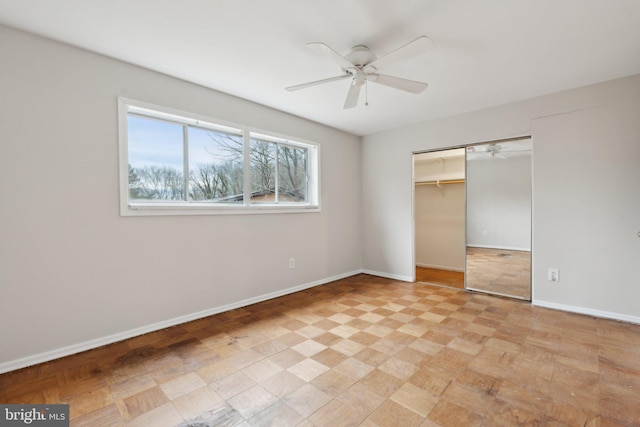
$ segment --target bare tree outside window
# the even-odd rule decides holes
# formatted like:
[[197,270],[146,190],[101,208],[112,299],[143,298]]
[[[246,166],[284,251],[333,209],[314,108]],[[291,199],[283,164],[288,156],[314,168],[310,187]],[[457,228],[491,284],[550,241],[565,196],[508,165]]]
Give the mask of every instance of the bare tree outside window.
[[279,190],[281,201],[284,197],[289,201],[298,202],[306,200],[307,180],[307,154],[306,149],[284,145],[280,145],[278,152]]
[[149,165],[139,169],[130,168],[134,176],[138,177],[137,181],[130,183],[130,194],[135,195],[138,199],[157,200],[184,200],[184,179],[181,171],[165,166]]
[[272,203],[276,201],[276,165],[277,145],[274,143],[260,140],[252,139],[250,143],[251,192],[251,199],[253,203]]
[[239,135],[213,131],[208,129],[189,127],[189,195],[191,200],[198,201],[233,202],[242,202],[244,197],[244,190],[243,186],[244,178],[243,136]]

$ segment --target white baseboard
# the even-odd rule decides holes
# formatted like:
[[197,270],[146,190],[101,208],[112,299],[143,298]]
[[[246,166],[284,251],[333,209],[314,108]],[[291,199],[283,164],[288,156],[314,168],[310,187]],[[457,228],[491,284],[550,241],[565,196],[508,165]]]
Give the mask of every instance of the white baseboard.
[[257,303],[300,291],[362,273],[364,270],[356,270],[293,287],[213,308],[159,322],[138,328],[129,330],[57,349],[10,361],[0,363],[0,374],[60,358],[138,336],[195,320]]
[[420,267],[438,269],[443,270],[460,272],[464,272],[466,270],[463,268],[459,268],[446,266],[434,265],[430,264],[416,263],[416,266]]
[[374,271],[365,269],[361,272],[363,273],[372,275],[386,278],[396,280],[408,282],[413,282],[414,278],[410,276],[406,276],[398,275],[387,273]]
[[593,316],[596,317],[621,321],[637,324],[640,324],[640,317],[611,312],[604,311],[569,305],[555,303],[537,300],[535,300],[531,303],[536,306],[575,313]]

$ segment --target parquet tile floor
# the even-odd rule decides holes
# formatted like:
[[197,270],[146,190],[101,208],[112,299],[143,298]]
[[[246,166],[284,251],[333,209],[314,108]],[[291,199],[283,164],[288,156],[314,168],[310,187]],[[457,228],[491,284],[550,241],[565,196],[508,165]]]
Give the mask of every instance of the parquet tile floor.
[[174,327],[0,376],[0,401],[7,403],[70,403],[71,426],[404,426],[508,426],[518,425],[571,426],[640,426],[640,326],[535,307],[523,302],[416,283],[403,283],[362,274],[314,288]]

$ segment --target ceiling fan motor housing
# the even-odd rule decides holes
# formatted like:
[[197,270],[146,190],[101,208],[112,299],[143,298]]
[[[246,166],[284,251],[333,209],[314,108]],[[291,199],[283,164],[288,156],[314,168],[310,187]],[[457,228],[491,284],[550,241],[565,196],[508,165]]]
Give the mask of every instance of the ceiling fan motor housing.
[[344,58],[360,69],[377,59],[376,55],[371,52],[367,46],[361,45],[353,46],[351,50]]

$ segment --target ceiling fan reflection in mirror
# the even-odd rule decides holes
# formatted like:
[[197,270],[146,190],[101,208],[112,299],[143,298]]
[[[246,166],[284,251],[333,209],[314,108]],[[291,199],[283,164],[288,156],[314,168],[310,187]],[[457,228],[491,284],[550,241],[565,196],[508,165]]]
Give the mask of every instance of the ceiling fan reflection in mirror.
[[517,142],[509,142],[500,144],[494,143],[479,145],[469,146],[466,148],[468,157],[473,158],[477,158],[506,159],[510,157],[527,154],[531,152],[530,143],[527,139],[527,141]]
[[308,43],[306,46],[314,51],[327,57],[341,66],[343,73],[337,76],[288,87],[286,91],[294,91],[344,79],[352,79],[348,90],[343,109],[353,108],[357,106],[362,86],[366,89],[368,82],[372,82],[418,95],[428,87],[427,83],[402,78],[379,73],[377,72],[392,63],[429,51],[433,45],[432,41],[426,36],[422,36],[380,57],[371,52],[367,46],[361,45],[354,46],[347,55],[343,56],[324,43]]

